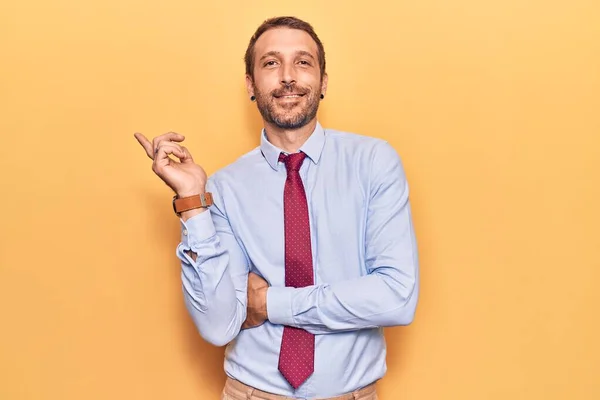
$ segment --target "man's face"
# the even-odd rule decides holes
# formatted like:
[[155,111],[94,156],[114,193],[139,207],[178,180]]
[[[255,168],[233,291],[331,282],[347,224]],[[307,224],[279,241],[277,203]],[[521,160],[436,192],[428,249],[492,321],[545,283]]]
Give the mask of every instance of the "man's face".
[[256,96],[257,106],[264,120],[282,129],[298,129],[313,120],[316,116],[321,94],[325,94],[327,82],[327,75],[322,80],[318,59],[318,50],[316,44],[309,34],[301,30],[282,28],[276,28],[266,32],[255,42],[254,81],[250,77],[246,77],[249,94]]

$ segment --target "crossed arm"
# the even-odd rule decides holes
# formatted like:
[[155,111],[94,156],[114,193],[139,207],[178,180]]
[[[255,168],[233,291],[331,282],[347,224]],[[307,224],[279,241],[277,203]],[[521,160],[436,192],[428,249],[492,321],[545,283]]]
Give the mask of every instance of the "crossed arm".
[[301,288],[269,287],[258,275],[250,274],[246,256],[234,236],[226,216],[222,211],[218,190],[211,179],[207,185],[207,190],[213,192],[215,203],[210,210],[182,220],[182,240],[176,251],[182,263],[182,283],[186,306],[202,337],[213,345],[222,346],[233,340],[242,329],[256,325],[268,320],[272,323],[303,328],[314,334],[325,334],[369,328],[411,324],[414,317],[419,292],[419,272],[417,250],[405,174],[396,152],[387,143],[379,152],[373,174],[367,221],[366,265],[367,275],[355,279],[329,284],[314,285]]

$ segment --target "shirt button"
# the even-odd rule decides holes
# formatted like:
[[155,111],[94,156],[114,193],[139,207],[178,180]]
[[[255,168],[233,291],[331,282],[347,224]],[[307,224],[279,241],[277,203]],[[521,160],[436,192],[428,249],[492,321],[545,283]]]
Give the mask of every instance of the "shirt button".
[[183,232],[183,234],[187,236],[188,232],[187,229],[184,229]]

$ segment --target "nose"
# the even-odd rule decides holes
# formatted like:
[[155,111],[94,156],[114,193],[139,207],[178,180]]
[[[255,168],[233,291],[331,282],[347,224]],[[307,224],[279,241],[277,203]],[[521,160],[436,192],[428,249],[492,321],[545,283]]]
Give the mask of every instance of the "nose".
[[281,73],[281,82],[282,84],[287,86],[292,84],[296,82],[295,75],[295,69],[294,69],[292,64],[288,63],[284,63],[280,69]]

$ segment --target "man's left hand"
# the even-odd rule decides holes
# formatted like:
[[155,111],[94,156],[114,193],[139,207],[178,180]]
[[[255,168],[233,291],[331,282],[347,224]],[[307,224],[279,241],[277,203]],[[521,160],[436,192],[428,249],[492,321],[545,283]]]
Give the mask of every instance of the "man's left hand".
[[268,284],[264,279],[251,271],[248,276],[247,295],[247,316],[245,321],[242,326],[242,330],[259,326],[265,322],[268,316],[267,311],[267,305],[266,303]]

